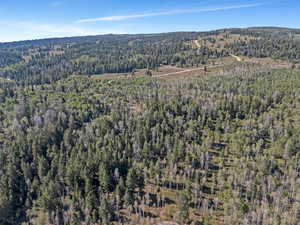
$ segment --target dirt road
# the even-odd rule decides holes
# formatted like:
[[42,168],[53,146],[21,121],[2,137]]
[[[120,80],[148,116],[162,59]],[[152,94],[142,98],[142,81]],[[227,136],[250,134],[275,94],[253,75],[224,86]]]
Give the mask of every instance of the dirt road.
[[185,70],[174,72],[164,74],[160,75],[155,75],[152,77],[158,78],[172,75],[184,73],[196,71],[204,70],[204,68],[198,68],[194,69],[191,69]]
[[195,40],[194,42],[198,48],[201,48],[201,46],[198,40]]
[[[174,72],[164,74],[160,75],[153,75],[154,78],[158,78],[167,76],[174,75],[178,74],[191,72],[196,71],[204,71],[204,67],[200,68],[198,68],[185,70]],[[206,66],[207,69],[211,69],[215,68],[220,67],[220,65],[216,65],[214,66]]]
[[232,54],[229,55],[231,56],[237,60],[239,62],[243,61],[242,60],[240,57]]

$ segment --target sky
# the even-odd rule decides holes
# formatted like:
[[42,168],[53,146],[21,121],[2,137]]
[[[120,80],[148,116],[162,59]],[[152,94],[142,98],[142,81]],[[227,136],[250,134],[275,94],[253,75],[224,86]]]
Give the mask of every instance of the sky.
[[0,42],[39,39],[44,38],[95,35],[112,33],[114,34],[151,33],[155,33],[179,31],[205,31],[223,28],[260,26],[275,26],[296,28],[300,28],[300,0],[152,0],[148,1],[142,0],[0,0]]

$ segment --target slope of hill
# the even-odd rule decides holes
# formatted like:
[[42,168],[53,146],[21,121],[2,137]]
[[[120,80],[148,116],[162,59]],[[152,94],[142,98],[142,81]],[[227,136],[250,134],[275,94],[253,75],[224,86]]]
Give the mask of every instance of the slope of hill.
[[0,150],[0,224],[91,224],[165,224],[160,222],[168,221],[173,224],[299,224],[300,178],[299,174],[300,152],[299,99],[300,89],[299,70],[272,70],[245,64],[219,74],[195,78],[179,82],[158,80],[154,78],[91,79],[86,77],[72,77],[55,82],[50,85],[37,85],[0,92]]
[[[251,28],[247,29],[231,29],[202,33],[176,33],[145,35],[113,35],[44,40],[4,44],[0,48],[0,112],[0,225],[81,225],[85,224],[102,225],[173,225],[284,224],[289,225],[300,224],[300,70],[296,68],[299,57],[299,42],[294,36],[298,31],[277,28]],[[287,64],[286,69],[279,69],[271,64],[280,59]],[[239,57],[239,62],[229,54]]]
[[[179,67],[196,67],[207,63],[213,59],[226,57],[230,54],[240,56],[281,59],[296,63],[300,60],[299,49],[299,30],[280,28],[250,28],[246,29],[226,29],[208,32],[185,32],[158,34],[126,35],[109,35],[51,39],[6,43],[0,44],[0,77],[8,78],[12,79],[21,84],[36,84],[49,83],[74,74],[89,75],[108,73],[131,73],[137,69],[146,69],[155,70],[161,65],[175,65]],[[206,44],[202,44],[200,48],[195,48],[189,43],[198,39],[204,40]]]

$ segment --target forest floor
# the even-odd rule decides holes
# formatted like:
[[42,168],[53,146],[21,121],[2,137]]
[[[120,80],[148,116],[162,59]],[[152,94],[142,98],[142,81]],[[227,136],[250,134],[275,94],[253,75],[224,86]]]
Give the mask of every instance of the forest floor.
[[[144,208],[146,217],[142,218],[141,213],[132,213],[128,210],[123,210],[122,215],[129,219],[129,218],[133,221],[142,221],[144,225],[180,225],[176,222],[178,211],[178,196],[182,188],[186,185],[187,181],[182,177],[174,179],[169,176],[170,171],[166,167],[163,171],[163,182],[158,185],[153,183],[152,181],[146,184],[143,191],[149,195],[153,202],[159,202],[159,199],[164,199],[165,204],[159,205],[161,203],[154,204],[150,207],[148,206]],[[214,144],[209,150],[211,157],[211,161],[215,168],[211,167],[206,171],[201,171],[205,174],[210,174],[206,178],[206,188],[202,194],[203,200],[209,204],[213,202],[217,202],[219,203],[214,215],[209,215],[209,210],[208,210],[200,215],[198,210],[191,206],[189,209],[189,215],[191,220],[196,221],[201,221],[200,224],[208,224],[219,225],[224,224],[224,219],[225,221],[223,204],[227,201],[226,196],[227,192],[218,190],[213,188],[214,178],[216,178],[218,174],[218,170],[222,168],[227,170],[236,169],[232,165],[236,156],[235,152],[228,152],[225,157],[220,154],[220,150],[218,146],[224,146],[227,144],[221,139],[214,143]],[[295,122],[299,122],[299,110],[294,109],[291,113],[291,121]],[[172,183],[171,188],[167,183]],[[248,120],[243,122],[246,123],[250,121]]]

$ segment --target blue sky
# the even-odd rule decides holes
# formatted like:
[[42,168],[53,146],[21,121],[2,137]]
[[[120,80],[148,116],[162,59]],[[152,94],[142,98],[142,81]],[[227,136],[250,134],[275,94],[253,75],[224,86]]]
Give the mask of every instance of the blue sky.
[[300,28],[300,4],[299,0],[186,0],[153,0],[149,1],[141,0],[0,0],[0,42],[55,37],[91,35],[113,33],[150,33],[180,31],[203,31],[231,27],[268,26],[278,26]]

